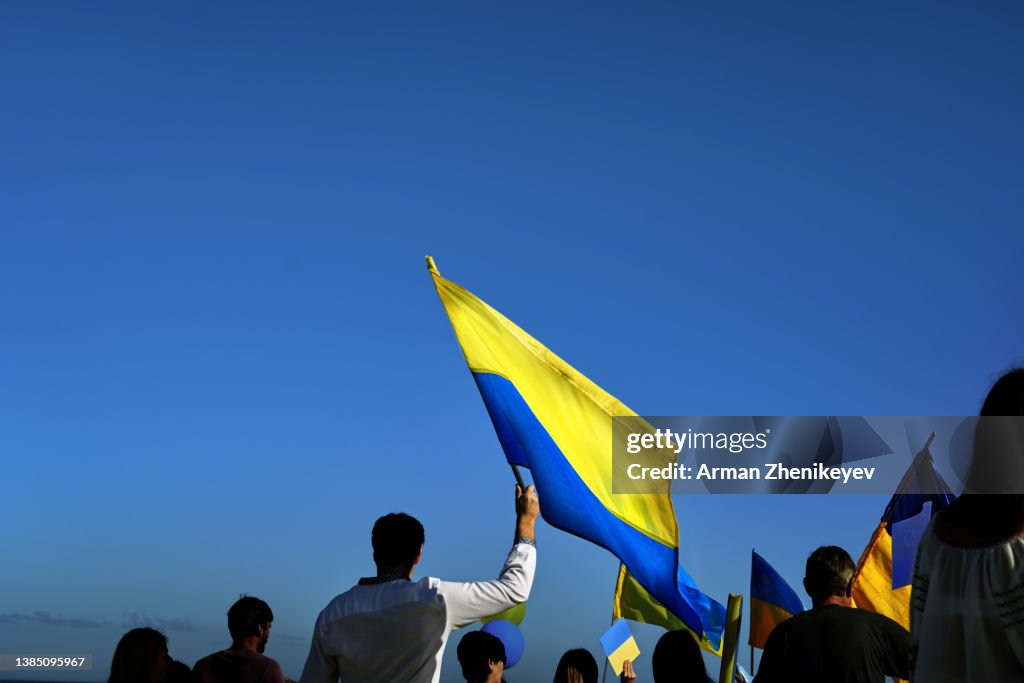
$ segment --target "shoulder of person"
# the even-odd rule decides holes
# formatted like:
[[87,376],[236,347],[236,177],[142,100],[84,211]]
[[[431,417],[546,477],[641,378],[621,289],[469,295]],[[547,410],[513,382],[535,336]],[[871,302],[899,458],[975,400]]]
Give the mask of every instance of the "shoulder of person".
[[773,643],[777,645],[787,641],[790,637],[791,631],[800,629],[801,623],[805,619],[808,612],[802,612],[776,625],[772,630],[765,645],[766,650],[769,645]]
[[339,605],[351,599],[356,593],[365,588],[366,587],[359,584],[357,584],[334,596],[321,611],[318,618],[323,616]]
[[208,666],[215,657],[222,654],[226,650],[221,650],[206,655],[198,660],[193,667],[194,671],[197,667],[204,666],[202,667]]
[[795,628],[799,628],[806,622],[815,620],[819,616],[819,612],[812,608],[798,613],[778,624],[773,628],[772,632],[780,630],[785,633]]
[[282,682],[286,680],[282,670],[278,662],[272,658],[263,656],[268,660],[265,664],[266,669],[269,673],[270,680],[272,683],[277,682]]
[[864,609],[857,608],[853,611],[864,614],[860,617],[874,626],[901,634],[909,634],[909,632],[899,623],[885,615],[869,611]]

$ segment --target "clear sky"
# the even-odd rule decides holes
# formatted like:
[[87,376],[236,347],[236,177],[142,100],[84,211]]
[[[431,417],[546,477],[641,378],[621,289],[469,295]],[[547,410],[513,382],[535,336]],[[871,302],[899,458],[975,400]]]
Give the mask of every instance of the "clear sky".
[[[513,534],[512,478],[422,260],[430,252],[444,275],[470,289],[642,415],[973,414],[997,373],[1024,359],[1024,319],[1020,310],[1024,157],[1024,9],[1017,3],[557,3],[7,3],[0,6],[0,460],[0,652],[91,652],[97,665],[84,679],[104,680],[115,642],[130,626],[152,623],[168,633],[171,655],[188,663],[228,643],[224,613],[241,592],[265,598],[277,615],[268,650],[297,679],[318,610],[372,568],[368,529],[382,513],[403,509],[424,521],[428,540],[419,574],[469,580],[495,577]],[[804,558],[817,544],[838,543],[859,556],[882,512],[887,496],[703,496],[676,498],[684,564],[703,590],[721,599],[747,589],[752,546],[798,587]],[[581,645],[598,652],[597,637],[608,624],[617,561],[602,550],[541,524],[538,574],[526,621],[527,656],[509,681],[545,680],[563,649]],[[640,645],[649,655],[658,630],[638,626]],[[451,650],[444,680],[458,680]]]

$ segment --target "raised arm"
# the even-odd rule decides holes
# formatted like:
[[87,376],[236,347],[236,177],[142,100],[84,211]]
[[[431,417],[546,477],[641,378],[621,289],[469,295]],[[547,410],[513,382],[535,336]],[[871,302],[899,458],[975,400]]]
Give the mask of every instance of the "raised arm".
[[518,484],[515,489],[516,501],[516,536],[513,543],[519,543],[521,539],[527,539],[535,543],[535,526],[539,511],[539,501],[535,489],[532,485],[527,487],[525,493]]
[[437,592],[445,599],[448,622],[451,628],[459,628],[479,619],[491,616],[526,601],[531,590],[536,564],[535,525],[539,510],[539,503],[534,486],[528,486],[525,491],[516,486],[516,521],[514,543],[497,580],[465,583],[440,581]]

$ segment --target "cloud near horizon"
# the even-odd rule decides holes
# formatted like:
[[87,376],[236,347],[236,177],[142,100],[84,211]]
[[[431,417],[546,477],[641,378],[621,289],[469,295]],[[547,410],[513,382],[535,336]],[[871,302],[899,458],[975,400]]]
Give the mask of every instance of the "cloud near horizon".
[[107,625],[107,622],[86,619],[66,617],[57,613],[46,611],[37,611],[30,615],[18,613],[0,614],[0,624],[12,624],[37,623],[76,628],[97,628]]
[[125,628],[151,627],[160,630],[184,632],[193,632],[197,630],[189,618],[167,618],[151,617],[144,612],[134,612],[123,615],[124,620],[120,625]]
[[98,620],[70,617],[55,612],[39,610],[31,614],[17,613],[0,614],[0,625],[14,625],[34,623],[62,627],[85,629],[90,629],[106,627],[114,627],[130,629],[141,627],[152,627],[159,630],[183,632],[192,632],[197,629],[188,618],[167,618],[151,617],[143,612],[137,612],[125,614],[120,622],[114,622],[107,620]]

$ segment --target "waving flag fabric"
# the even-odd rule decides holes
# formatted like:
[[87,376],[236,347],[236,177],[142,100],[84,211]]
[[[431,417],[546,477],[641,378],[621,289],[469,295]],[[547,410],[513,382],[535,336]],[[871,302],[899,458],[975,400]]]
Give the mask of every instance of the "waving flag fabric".
[[[934,515],[954,499],[951,489],[933,467],[931,456],[927,445],[915,458],[886,508],[881,520],[859,561],[854,580],[852,593],[855,606],[885,615],[909,629],[909,609],[911,589],[910,584],[902,585],[898,577],[894,589],[893,570],[893,527],[926,511],[930,502],[930,516]],[[897,551],[913,553],[913,549],[897,547]],[[909,489],[916,493],[903,493]]]
[[491,307],[461,287],[441,277],[428,256],[428,268],[509,462],[529,468],[540,495],[542,516],[549,524],[602,546],[618,557],[642,586],[690,628],[717,647],[722,633],[710,624],[725,624],[724,607],[696,590],[679,589],[678,528],[669,492],[617,495],[612,493],[612,416],[636,416],[629,409]]
[[749,641],[751,646],[763,649],[772,630],[779,624],[804,610],[802,602],[797,594],[773,567],[753,550],[752,561],[750,594],[751,600],[751,619]]
[[718,656],[722,655],[723,638],[710,638],[707,634],[719,634],[724,632],[726,612],[715,607],[719,604],[700,591],[681,565],[678,566],[677,582],[680,593],[693,602],[697,612],[703,615],[704,636],[691,629],[640,585],[623,564],[620,568],[615,590],[613,604],[613,619],[623,618],[662,627],[668,630],[684,630],[689,632],[702,649]]

